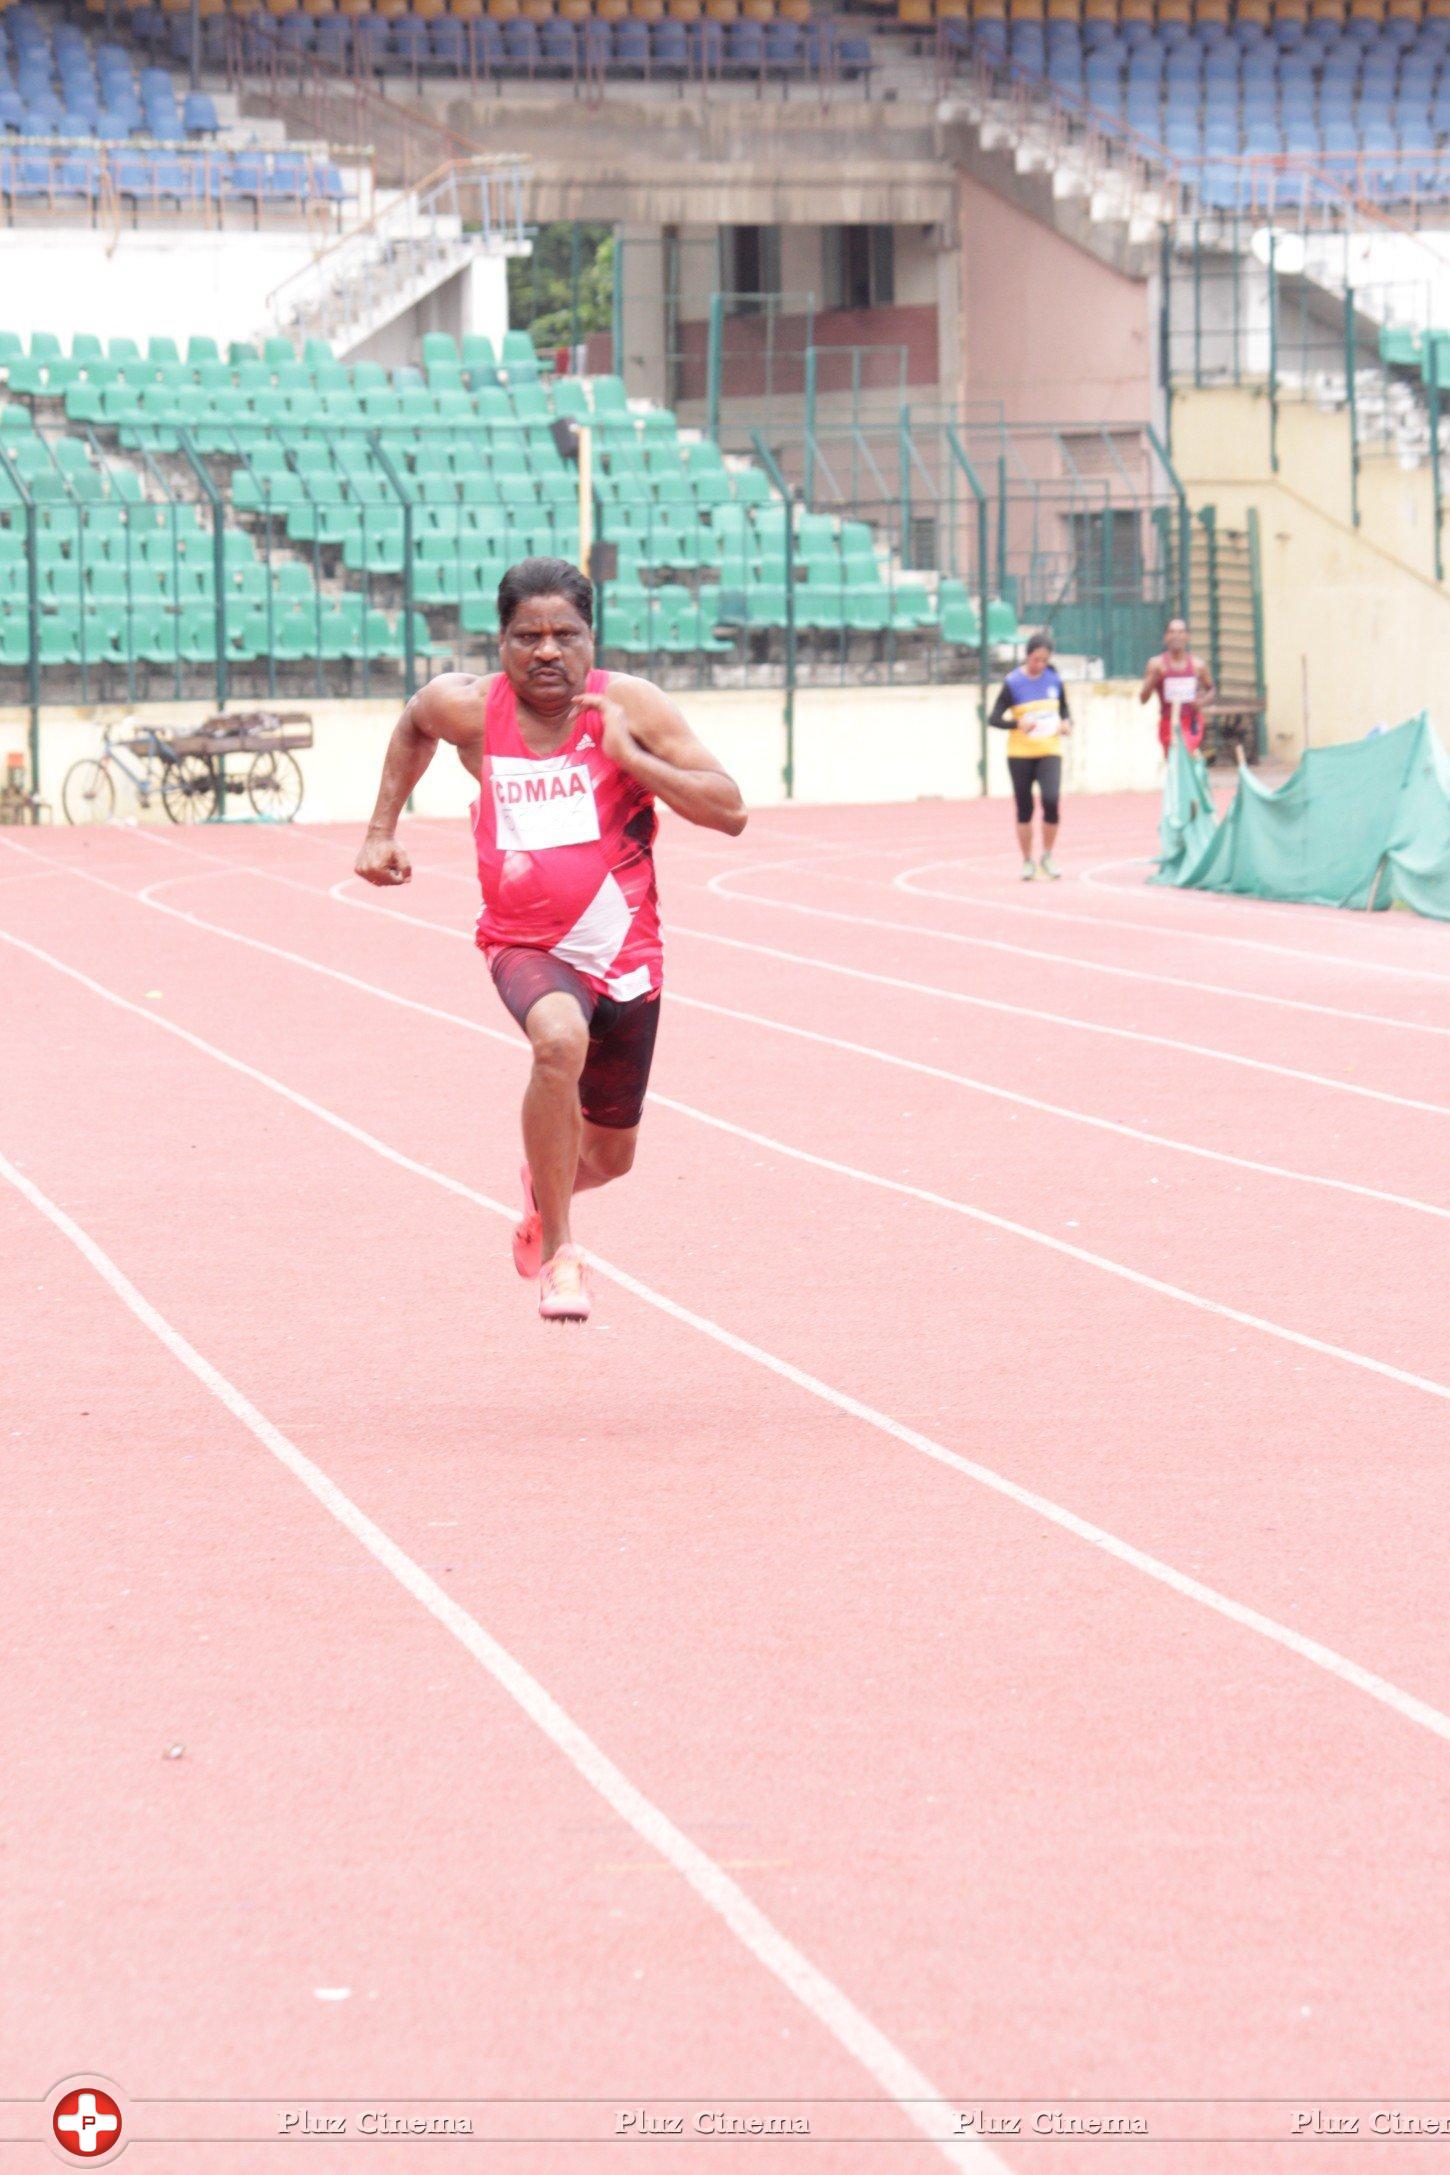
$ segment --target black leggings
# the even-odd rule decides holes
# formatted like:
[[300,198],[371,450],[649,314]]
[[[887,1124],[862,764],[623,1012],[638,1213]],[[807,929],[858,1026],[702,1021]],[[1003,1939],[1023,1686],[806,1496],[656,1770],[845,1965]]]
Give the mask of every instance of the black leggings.
[[1058,754],[1033,757],[1010,756],[1008,766],[1016,802],[1016,816],[1019,824],[1028,825],[1034,819],[1033,786],[1035,779],[1040,794],[1042,818],[1045,825],[1056,826],[1059,820],[1059,800],[1062,760]]

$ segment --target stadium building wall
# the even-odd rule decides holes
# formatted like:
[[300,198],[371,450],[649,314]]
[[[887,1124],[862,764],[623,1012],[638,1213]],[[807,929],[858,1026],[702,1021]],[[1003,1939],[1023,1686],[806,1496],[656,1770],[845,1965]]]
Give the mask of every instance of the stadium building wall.
[[1429,463],[1408,469],[1390,454],[1360,453],[1358,526],[1352,516],[1349,418],[1296,400],[1278,406],[1278,472],[1271,461],[1269,403],[1263,390],[1224,388],[1175,394],[1172,452],[1193,503],[1212,502],[1225,526],[1242,526],[1250,506],[1259,509],[1269,754],[1291,762],[1309,745],[1356,738],[1374,724],[1394,723],[1429,704],[1434,724],[1445,735],[1450,706],[1436,697],[1445,684],[1442,660],[1450,648],[1450,590],[1434,578],[1434,498]]
[[960,216],[961,317],[963,329],[961,396],[972,403],[999,404],[1008,423],[1045,420],[1068,424],[1141,423],[1155,414],[1153,383],[1153,283],[1147,278],[1115,266],[969,173],[961,179]]

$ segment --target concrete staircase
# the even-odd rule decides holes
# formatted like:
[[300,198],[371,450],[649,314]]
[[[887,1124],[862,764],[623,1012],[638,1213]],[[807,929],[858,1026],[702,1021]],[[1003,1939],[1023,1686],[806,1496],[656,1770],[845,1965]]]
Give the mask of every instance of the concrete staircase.
[[482,255],[526,255],[522,205],[523,162],[505,157],[453,161],[413,188],[379,193],[375,209],[321,249],[270,295],[268,331],[279,330],[299,338],[326,337],[340,361],[346,359]]

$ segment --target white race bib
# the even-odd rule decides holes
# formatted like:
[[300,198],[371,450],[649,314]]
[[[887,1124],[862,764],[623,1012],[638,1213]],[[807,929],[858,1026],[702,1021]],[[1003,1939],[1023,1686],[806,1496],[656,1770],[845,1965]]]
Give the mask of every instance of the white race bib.
[[1033,700],[1018,707],[1016,722],[1019,730],[1032,738],[1053,737],[1061,731],[1061,717],[1058,697]]
[[600,839],[600,827],[592,777],[587,766],[562,757],[549,761],[499,756],[490,760],[490,783],[495,815],[495,843],[499,850],[530,852]]
[[1162,684],[1164,699],[1169,706],[1188,704],[1195,701],[1198,693],[1197,674],[1165,674]]

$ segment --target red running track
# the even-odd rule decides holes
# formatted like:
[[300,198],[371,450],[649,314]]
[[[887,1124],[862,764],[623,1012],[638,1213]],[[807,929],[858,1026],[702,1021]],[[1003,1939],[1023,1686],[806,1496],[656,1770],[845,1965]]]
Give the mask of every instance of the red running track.
[[[765,812],[737,846],[668,827],[661,854],[670,994],[640,1166],[580,1216],[602,1269],[587,1331],[546,1335],[508,1259],[522,1049],[472,949],[467,833],[413,825],[414,887],[383,899],[346,880],[354,838],[337,830],[13,834],[0,843],[0,934],[7,994],[0,1217],[11,1285],[6,1533],[17,1622],[2,2094],[29,2103],[81,2069],[116,2078],[129,2096],[137,2170],[251,2172],[281,2106],[475,2103],[479,2140],[448,2142],[449,2168],[609,2166],[619,2110],[808,2109],[818,2167],[1268,2172],[1340,2167],[1340,2143],[1289,2140],[1289,2111],[1327,2100],[1396,2108],[1442,2089],[1450,1683],[1440,1531],[1447,1504],[1450,945],[1436,927],[1145,890],[1153,808],[1127,799],[1080,805],[1062,885],[1021,888],[998,806]],[[951,2135],[950,2111],[1013,2098],[1051,2110],[1116,2099],[1147,2111],[1152,2142]],[[799,2169],[801,2142],[656,2135],[652,2166]],[[316,2144],[315,2167],[417,2168],[422,2143]],[[1360,2141],[1356,2168],[1418,2167],[1426,2149]]]

